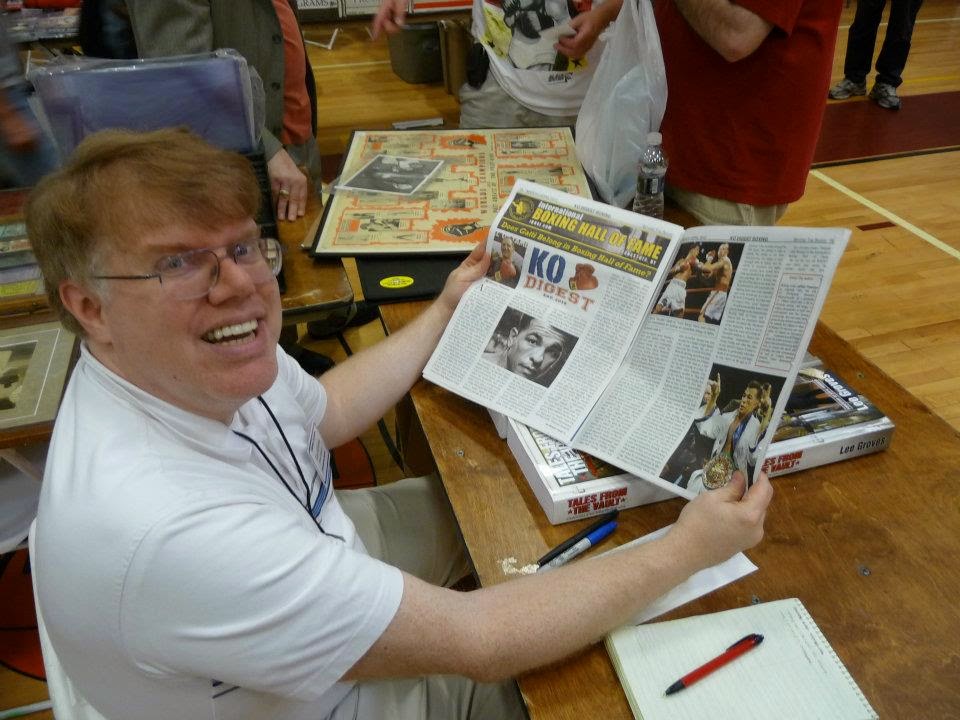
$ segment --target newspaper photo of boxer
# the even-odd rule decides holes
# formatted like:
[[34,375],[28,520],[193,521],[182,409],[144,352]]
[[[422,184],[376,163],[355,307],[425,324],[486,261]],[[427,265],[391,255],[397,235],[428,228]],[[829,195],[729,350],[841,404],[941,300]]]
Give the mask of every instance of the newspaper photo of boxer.
[[577,342],[576,337],[541,320],[508,306],[484,350],[483,358],[542,386],[549,387],[562,368]]

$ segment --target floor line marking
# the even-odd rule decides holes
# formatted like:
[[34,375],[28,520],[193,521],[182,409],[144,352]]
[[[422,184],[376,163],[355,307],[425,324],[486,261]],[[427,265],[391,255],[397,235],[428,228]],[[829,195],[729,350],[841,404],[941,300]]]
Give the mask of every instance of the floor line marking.
[[956,249],[925,231],[854,191],[818,170],[811,170],[810,174],[825,183],[892,222],[910,232],[926,242],[960,261],[960,250]]
[[385,65],[390,64],[390,60],[386,60],[382,61],[371,61],[351,63],[335,64],[328,65],[326,64],[314,64],[314,72],[318,71],[332,69],[340,69],[366,66]]
[[[949,17],[945,18],[916,19],[914,24],[924,24],[947,23],[957,22],[960,21],[960,17]],[[837,31],[848,30],[850,26],[849,24],[845,25],[840,24]],[[884,21],[877,27],[884,27],[888,25],[888,21]]]

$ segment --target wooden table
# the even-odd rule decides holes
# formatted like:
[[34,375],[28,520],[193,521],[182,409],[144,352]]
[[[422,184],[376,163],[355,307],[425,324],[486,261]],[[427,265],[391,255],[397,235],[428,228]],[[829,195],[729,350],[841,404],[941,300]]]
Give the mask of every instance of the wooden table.
[[[675,617],[723,610],[759,601],[799,596],[882,718],[960,718],[960,502],[960,436],[830,330],[819,325],[810,348],[829,367],[873,398],[897,425],[891,447],[886,452],[774,479],[776,494],[767,518],[765,541],[747,554],[761,570],[666,616]],[[498,438],[486,410],[422,380],[410,391],[414,406],[460,526],[480,584],[491,585],[510,579],[502,570],[501,559],[515,557],[519,566],[530,563],[587,522],[550,526],[504,441]],[[559,665],[521,677],[519,683],[532,718],[631,718],[631,713],[605,650],[600,644]],[[673,522],[684,501],[673,500],[622,512],[614,541],[620,543]],[[397,329],[422,310],[424,302],[380,306],[387,329]]]
[[325,318],[332,311],[351,306],[354,300],[354,293],[340,258],[313,259],[300,245],[305,238],[312,238],[319,223],[321,210],[320,205],[315,196],[311,194],[308,201],[308,209],[304,217],[296,221],[278,221],[278,232],[285,251],[283,262],[283,273],[286,289],[281,297],[284,324],[287,325]]

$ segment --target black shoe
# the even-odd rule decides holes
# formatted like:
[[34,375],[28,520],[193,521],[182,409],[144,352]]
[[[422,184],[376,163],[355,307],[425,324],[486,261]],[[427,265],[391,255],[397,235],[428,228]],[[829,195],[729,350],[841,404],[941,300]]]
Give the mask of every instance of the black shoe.
[[307,323],[307,331],[310,337],[316,339],[322,339],[333,335],[348,327],[355,327],[367,324],[379,317],[378,304],[360,301],[353,304],[346,315],[337,314],[323,320],[312,321]]

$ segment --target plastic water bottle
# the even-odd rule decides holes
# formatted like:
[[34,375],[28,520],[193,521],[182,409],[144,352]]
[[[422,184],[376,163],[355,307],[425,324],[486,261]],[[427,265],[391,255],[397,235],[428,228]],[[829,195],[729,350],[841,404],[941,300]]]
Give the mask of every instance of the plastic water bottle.
[[663,218],[664,200],[664,179],[667,169],[667,161],[662,148],[662,135],[658,132],[650,132],[647,136],[647,144],[641,156],[638,171],[636,194],[633,203],[633,211],[652,217]]

